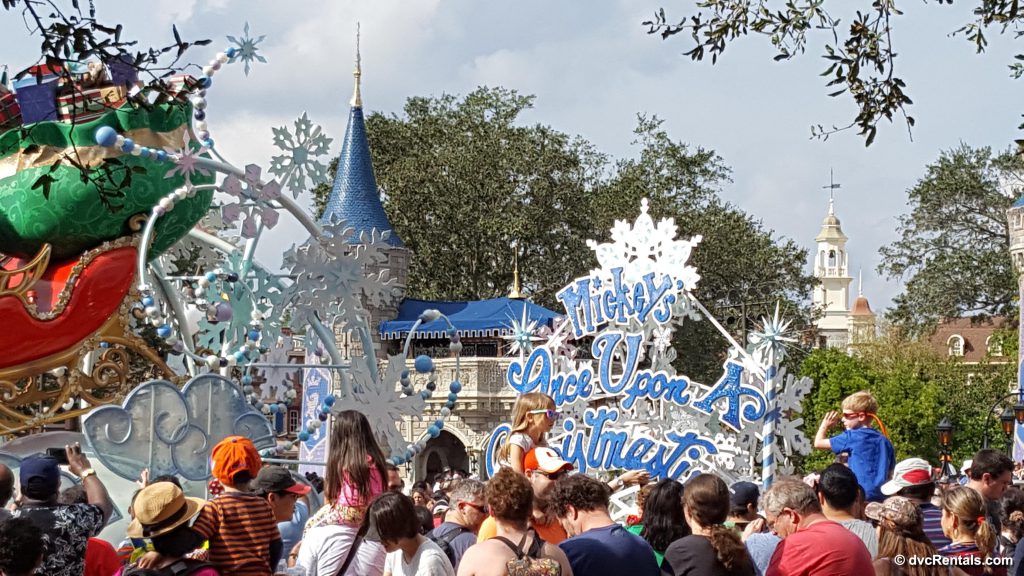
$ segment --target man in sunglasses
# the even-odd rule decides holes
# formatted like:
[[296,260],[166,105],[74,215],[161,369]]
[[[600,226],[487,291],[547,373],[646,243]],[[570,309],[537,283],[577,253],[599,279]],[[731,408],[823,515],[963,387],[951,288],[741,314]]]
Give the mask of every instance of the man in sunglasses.
[[[524,458],[524,474],[530,482],[534,493],[533,510],[531,517],[531,526],[542,539],[549,543],[556,545],[565,540],[568,536],[558,519],[548,513],[547,508],[548,498],[558,479],[572,472],[573,465],[561,458],[556,451],[548,447],[536,447],[529,451]],[[496,536],[496,526],[493,518],[488,518],[480,528],[477,541],[481,542]]]
[[463,555],[468,548],[477,542],[476,535],[485,519],[488,519],[488,508],[485,502],[485,485],[477,480],[465,479],[454,482],[449,491],[450,504],[444,517],[444,521],[426,536],[439,545],[451,562],[456,571]]

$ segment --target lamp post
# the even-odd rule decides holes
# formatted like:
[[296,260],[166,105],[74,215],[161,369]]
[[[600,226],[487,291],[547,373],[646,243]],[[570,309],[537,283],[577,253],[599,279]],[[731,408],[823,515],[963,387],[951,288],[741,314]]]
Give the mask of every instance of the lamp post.
[[954,427],[947,417],[944,417],[936,427],[936,430],[941,448],[940,457],[941,462],[940,477],[945,478],[957,476],[956,470],[951,463],[951,452],[950,447],[952,443],[952,439]]
[[995,402],[987,413],[984,426],[983,437],[983,448],[989,448],[989,438],[990,420],[998,407],[1012,398],[1017,402],[1011,407],[1007,406],[999,417],[1002,430],[1007,437],[1009,447],[1008,450],[1012,450],[1012,437],[1014,430],[1016,424],[1024,424],[1024,402],[1019,391],[1014,391],[1002,397]]

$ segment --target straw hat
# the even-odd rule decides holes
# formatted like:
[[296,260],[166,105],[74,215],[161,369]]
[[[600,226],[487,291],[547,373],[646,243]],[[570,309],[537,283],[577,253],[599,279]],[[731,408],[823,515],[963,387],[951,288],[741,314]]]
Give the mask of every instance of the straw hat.
[[126,531],[129,538],[152,538],[169,532],[190,521],[197,516],[205,501],[198,498],[186,497],[179,487],[169,482],[157,482],[144,488],[137,494],[133,506],[135,517]]

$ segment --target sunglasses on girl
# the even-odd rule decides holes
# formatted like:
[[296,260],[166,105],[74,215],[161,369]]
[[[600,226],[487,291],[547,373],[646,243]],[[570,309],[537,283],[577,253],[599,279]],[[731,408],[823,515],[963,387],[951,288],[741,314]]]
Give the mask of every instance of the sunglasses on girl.
[[545,409],[536,409],[528,411],[528,414],[543,414],[550,420],[556,420],[561,416],[557,410]]

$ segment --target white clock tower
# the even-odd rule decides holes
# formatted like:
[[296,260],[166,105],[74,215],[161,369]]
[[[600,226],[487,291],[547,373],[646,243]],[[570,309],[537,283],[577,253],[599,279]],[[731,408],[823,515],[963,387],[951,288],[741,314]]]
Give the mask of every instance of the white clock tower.
[[[822,316],[816,322],[819,334],[819,344],[825,347],[846,349],[849,343],[849,288],[852,280],[848,270],[848,256],[846,250],[847,236],[843,233],[839,220],[834,211],[834,199],[830,196],[828,212],[823,221],[822,228],[816,239],[817,247],[814,263],[814,275],[819,281],[813,292],[813,304]],[[838,187],[832,183],[831,188]]]

